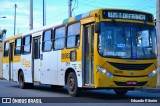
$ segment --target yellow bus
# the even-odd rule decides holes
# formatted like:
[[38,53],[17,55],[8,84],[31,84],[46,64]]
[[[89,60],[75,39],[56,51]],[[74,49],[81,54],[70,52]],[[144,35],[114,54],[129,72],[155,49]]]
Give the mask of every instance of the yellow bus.
[[33,30],[11,38],[4,40],[3,62],[3,76],[8,80],[19,82],[20,87],[23,88],[33,87],[34,84],[48,84],[55,88],[67,86],[68,92],[71,96],[79,96],[81,89],[85,89],[89,88],[96,89],[114,89],[115,93],[119,95],[125,95],[129,90],[133,90],[136,88],[156,87],[157,79],[157,50],[156,33],[154,23],[154,18],[152,14],[145,12],[123,9],[112,9],[102,8],[85,13],[66,19],[59,25],[52,25],[43,27],[37,30]]

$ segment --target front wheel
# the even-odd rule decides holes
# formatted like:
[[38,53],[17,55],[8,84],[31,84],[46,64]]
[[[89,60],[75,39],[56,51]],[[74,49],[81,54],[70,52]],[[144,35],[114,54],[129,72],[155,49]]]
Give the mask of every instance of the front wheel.
[[124,95],[129,91],[126,89],[114,89],[114,92],[118,95]]
[[77,79],[76,74],[74,72],[70,72],[67,79],[67,85],[68,89],[67,87],[68,91],[68,92],[70,95],[75,97],[80,95],[80,88],[78,88]]

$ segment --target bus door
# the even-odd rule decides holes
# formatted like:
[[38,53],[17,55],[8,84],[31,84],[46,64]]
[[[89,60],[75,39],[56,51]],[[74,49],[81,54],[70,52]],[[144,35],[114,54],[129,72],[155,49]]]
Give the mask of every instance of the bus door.
[[33,81],[38,82],[40,82],[40,36],[36,37],[34,37],[33,40],[33,44],[32,49],[33,47],[32,58],[33,58],[32,61],[32,67],[33,77]]
[[93,70],[94,66],[94,25],[92,24],[86,24],[88,25],[84,25],[83,30],[84,30],[83,43],[83,69],[84,75],[83,73],[84,79],[84,85],[87,86],[94,86],[94,68]]
[[9,80],[13,80],[13,52],[14,48],[13,50],[14,44],[15,43],[10,43],[9,50]]

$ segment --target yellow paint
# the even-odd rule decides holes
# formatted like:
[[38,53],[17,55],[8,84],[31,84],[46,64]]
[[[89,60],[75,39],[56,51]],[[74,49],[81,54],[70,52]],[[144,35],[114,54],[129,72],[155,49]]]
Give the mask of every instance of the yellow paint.
[[21,60],[21,56],[14,56],[13,58],[13,62],[20,62]]
[[40,67],[42,67],[42,61],[40,61]]
[[90,18],[85,18],[81,20],[81,24],[85,24],[95,22],[95,17],[88,17]]
[[81,49],[77,48],[73,48],[71,49],[65,49],[61,51],[61,62],[71,62],[70,57],[70,52],[72,51],[76,51],[76,61],[81,61]]
[[16,38],[18,38],[22,36],[22,32],[21,34],[18,34],[16,35],[5,39],[4,42],[9,41],[9,42],[13,42]]
[[9,56],[7,57],[3,57],[2,63],[5,64],[5,63],[9,63]]
[[[135,86],[118,86],[113,82],[115,81],[120,82],[135,81],[139,82],[148,81],[143,87],[156,87],[157,79],[157,75],[152,78],[146,77],[133,77],[135,78],[131,77],[115,77],[111,78],[105,77],[107,76],[99,72],[97,72],[97,80],[95,88],[102,87],[107,87],[105,88],[110,87],[110,88],[113,87],[111,88],[122,87],[135,87]],[[138,86],[136,86],[136,88],[138,88]]]
[[69,22],[73,22],[75,20],[74,17],[71,17],[69,20]]
[[[95,50],[94,54],[95,56],[94,61],[95,59],[94,64],[95,64],[94,67],[95,71],[94,69],[94,73],[95,77],[94,75],[95,86],[96,88],[99,87],[118,87],[118,86],[114,84],[114,81],[124,82],[129,81],[135,81],[139,82],[144,81],[148,81],[148,82],[144,87],[150,86],[151,87],[155,87],[157,82],[157,76],[153,77],[155,78],[150,78],[149,79],[148,74],[151,72],[158,66],[157,59],[140,60],[133,60],[121,59],[105,58],[101,57],[98,53],[97,46],[95,46]],[[134,75],[132,76],[148,76],[146,77],[116,77],[110,78],[107,76],[98,71],[96,66],[102,66],[103,64],[103,68],[109,71],[113,74],[115,75],[126,76],[131,76],[131,72],[132,70],[128,71],[127,69],[127,71],[123,70],[123,73],[115,73],[115,69],[116,70],[118,69],[116,68],[107,62],[121,63],[130,64],[137,64],[154,63],[151,66],[144,70],[139,70],[135,71],[133,70],[134,71]],[[97,38],[98,37],[95,37],[95,41],[97,41]],[[95,45],[97,45],[97,42],[96,43]]]
[[[1,54],[4,54],[4,42],[10,41],[8,42],[13,43],[13,62],[20,62],[20,56],[14,56],[14,45],[15,39],[19,38],[23,35],[22,34],[18,34],[18,35],[13,36],[5,39],[3,42],[3,47],[2,51],[3,53]],[[2,61],[3,59],[3,65],[5,63],[9,63],[9,54],[8,57],[1,56],[3,57]]]

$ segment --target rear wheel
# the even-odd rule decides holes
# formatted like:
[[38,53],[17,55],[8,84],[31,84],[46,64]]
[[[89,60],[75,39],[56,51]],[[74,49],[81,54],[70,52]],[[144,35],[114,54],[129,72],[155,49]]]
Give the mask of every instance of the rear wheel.
[[118,95],[124,95],[129,91],[126,89],[114,89],[114,92]]
[[27,85],[24,81],[24,75],[22,71],[21,71],[19,75],[19,84],[20,88],[24,89],[27,88]]
[[80,88],[78,88],[77,79],[76,74],[74,72],[70,72],[68,76],[67,81],[68,92],[70,95],[75,97],[80,95]]
[[24,75],[22,71],[21,71],[19,75],[19,84],[20,88],[24,89],[29,88],[33,88],[34,84],[33,86],[33,83],[25,83],[24,79]]

